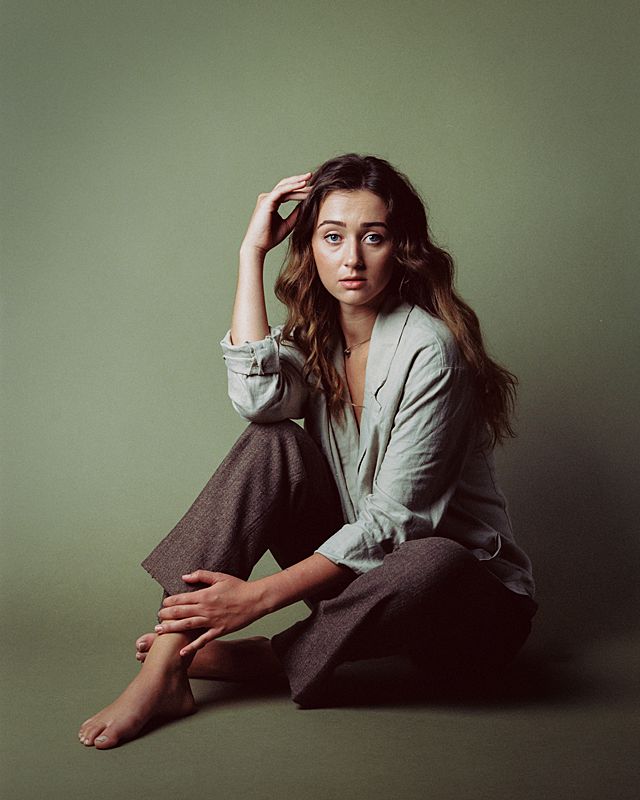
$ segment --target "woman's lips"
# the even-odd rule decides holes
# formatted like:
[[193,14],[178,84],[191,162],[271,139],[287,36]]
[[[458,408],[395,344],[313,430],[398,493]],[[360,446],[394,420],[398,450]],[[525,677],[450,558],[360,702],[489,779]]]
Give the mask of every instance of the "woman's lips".
[[350,278],[346,279],[343,279],[339,281],[345,288],[352,289],[357,289],[362,287],[365,283],[367,279],[361,278]]

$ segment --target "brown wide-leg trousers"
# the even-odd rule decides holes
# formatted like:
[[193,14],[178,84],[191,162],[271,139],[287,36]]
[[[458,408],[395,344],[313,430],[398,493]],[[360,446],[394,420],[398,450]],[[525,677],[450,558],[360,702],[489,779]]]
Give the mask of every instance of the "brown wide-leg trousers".
[[[436,536],[404,543],[387,555],[379,567],[357,576],[337,595],[305,599],[311,614],[271,639],[273,649],[285,669],[293,700],[303,706],[320,705],[324,687],[336,666],[347,661],[401,654],[409,655],[435,680],[454,675],[463,682],[485,675],[492,676],[510,662],[527,638],[537,603],[508,589],[465,548],[452,540]],[[306,558],[344,523],[338,492],[328,464],[311,437],[291,421],[249,425],[184,516],[141,564],[170,595],[198,588],[183,582],[180,576],[198,569],[223,572],[245,579],[268,548],[282,569]]]

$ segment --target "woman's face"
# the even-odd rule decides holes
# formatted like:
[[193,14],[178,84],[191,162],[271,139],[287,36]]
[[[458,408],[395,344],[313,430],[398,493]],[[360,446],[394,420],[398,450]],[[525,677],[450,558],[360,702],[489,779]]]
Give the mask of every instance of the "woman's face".
[[384,201],[377,195],[367,190],[351,191],[333,191],[324,198],[320,206],[312,240],[312,249],[319,277],[326,290],[340,302],[341,306],[365,306],[375,308],[379,307],[394,270],[394,249],[391,232],[387,227],[388,210]]

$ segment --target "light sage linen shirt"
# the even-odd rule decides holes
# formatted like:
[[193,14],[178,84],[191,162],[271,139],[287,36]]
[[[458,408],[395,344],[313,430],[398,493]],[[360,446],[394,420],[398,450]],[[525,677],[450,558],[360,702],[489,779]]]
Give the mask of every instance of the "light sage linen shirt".
[[[227,368],[229,396],[235,409],[246,420],[265,423],[289,419],[304,419],[304,426],[326,456],[335,477],[346,523],[315,550],[333,562],[346,565],[359,575],[380,565],[385,555],[404,541],[435,535],[453,539],[469,549],[509,589],[534,598],[535,590],[530,559],[515,541],[504,495],[497,485],[493,455],[486,426],[479,423],[472,410],[473,393],[469,370],[447,325],[420,308],[388,298],[377,315],[369,347],[360,431],[349,405],[344,423],[338,423],[329,416],[323,393],[313,389],[301,376],[305,357],[292,343],[282,340],[282,326],[272,327],[264,340],[232,345],[229,331],[220,342]],[[336,367],[344,376],[344,354],[338,343],[332,357]]]

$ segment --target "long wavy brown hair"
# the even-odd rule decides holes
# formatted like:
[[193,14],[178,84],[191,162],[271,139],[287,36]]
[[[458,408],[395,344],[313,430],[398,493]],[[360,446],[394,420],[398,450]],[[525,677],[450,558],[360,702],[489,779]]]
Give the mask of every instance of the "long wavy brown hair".
[[429,226],[424,202],[407,177],[385,160],[374,156],[349,153],[327,160],[313,174],[309,182],[312,188],[305,200],[301,202],[295,226],[290,237],[287,254],[275,285],[276,296],[288,309],[282,337],[291,341],[305,354],[304,376],[318,390],[326,393],[329,412],[334,418],[342,419],[349,390],[330,359],[341,333],[338,316],[338,301],[323,287],[317,272],[311,244],[321,202],[332,191],[368,190],[379,196],[388,208],[388,223],[393,237],[395,264],[394,274],[385,291],[397,294],[400,299],[420,307],[444,322],[452,332],[474,378],[476,411],[487,423],[493,444],[515,435],[511,422],[515,406],[517,377],[490,358],[485,349],[478,317],[454,289],[454,263],[452,257],[433,242]]

